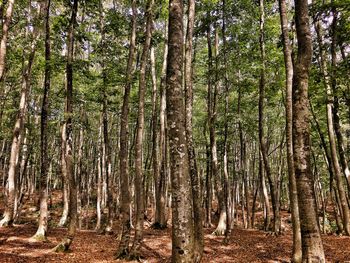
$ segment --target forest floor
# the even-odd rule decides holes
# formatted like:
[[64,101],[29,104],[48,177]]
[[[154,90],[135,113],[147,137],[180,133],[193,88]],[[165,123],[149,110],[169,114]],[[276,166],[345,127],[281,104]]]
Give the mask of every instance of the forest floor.
[[[26,216],[21,218],[19,223],[10,228],[0,228],[0,263],[45,262],[61,262],[78,263],[126,262],[121,260],[114,260],[114,254],[118,245],[118,229],[111,235],[102,235],[92,230],[79,230],[68,253],[55,253],[50,250],[60,242],[66,232],[66,228],[58,228],[51,223],[47,242],[35,242],[30,239],[36,232],[36,222],[38,214],[29,204],[23,207],[22,214]],[[205,229],[205,245],[203,263],[216,262],[220,263],[233,262],[264,262],[268,263],[277,262],[290,262],[292,239],[289,225],[281,236],[268,235],[265,231],[255,230],[248,230],[238,226],[232,230],[231,242],[227,245],[222,244],[223,238],[211,234],[215,228]],[[154,263],[163,262],[170,262],[171,248],[170,228],[163,230],[156,230],[146,226],[142,251],[144,258],[142,262]],[[350,237],[330,235],[322,235],[327,262],[350,262]],[[57,208],[51,212],[51,220],[57,222],[60,211],[60,206],[52,206]],[[284,224],[287,224],[288,212],[283,212]],[[0,200],[0,213],[3,213],[3,200]],[[115,222],[116,229],[120,225]]]

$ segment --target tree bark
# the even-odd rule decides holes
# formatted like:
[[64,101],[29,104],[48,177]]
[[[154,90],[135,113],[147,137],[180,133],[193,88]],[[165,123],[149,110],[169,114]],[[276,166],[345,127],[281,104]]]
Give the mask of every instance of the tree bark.
[[74,32],[76,25],[76,20],[78,8],[78,0],[74,0],[71,11],[71,15],[68,32],[67,45],[67,52],[66,75],[66,94],[65,117],[65,130],[66,134],[65,151],[65,160],[67,176],[67,180],[69,188],[69,204],[68,215],[69,221],[68,230],[66,235],[61,242],[54,249],[55,252],[60,252],[67,251],[73,241],[76,232],[77,224],[77,190],[76,181],[74,176],[73,149],[73,125],[72,121],[73,109],[73,70],[74,48]]
[[[211,34],[210,23],[208,23],[207,28],[208,61],[208,94],[207,98],[208,116],[209,136],[210,140],[211,174],[214,179],[215,184],[215,189],[217,193],[218,201],[219,212],[220,212],[218,225],[217,226],[213,233],[216,235],[224,235],[226,228],[226,209],[224,199],[224,193],[219,172],[218,166],[217,147],[215,126],[216,124],[216,116],[217,114],[216,109],[218,89],[218,79],[216,79],[216,83],[213,83],[212,75],[213,73],[213,56],[211,38]],[[215,39],[215,56],[217,56],[217,44],[217,39]],[[209,12],[207,16],[210,16]]]
[[106,224],[104,230],[104,232],[108,234],[112,234],[113,230],[113,222],[115,214],[114,211],[115,211],[114,198],[114,189],[111,166],[112,164],[111,148],[109,136],[108,131],[108,113],[107,82],[107,75],[105,67],[105,59],[106,61],[105,52],[106,47],[105,38],[105,23],[103,11],[103,1],[101,0],[100,0],[99,4],[100,14],[101,39],[100,44],[102,55],[101,61],[102,75],[102,88],[101,92],[102,98],[102,113],[103,135],[103,148],[105,153],[105,157],[103,160],[103,164],[105,172],[105,176],[107,196],[107,204],[108,210]]
[[145,40],[141,57],[139,84],[138,101],[137,131],[135,145],[135,176],[134,180],[135,186],[135,204],[136,208],[135,217],[136,220],[135,225],[135,235],[131,251],[130,258],[140,258],[140,249],[143,238],[143,229],[145,208],[144,205],[144,198],[145,198],[143,185],[144,175],[142,157],[142,153],[144,126],[146,81],[146,69],[152,34],[153,18],[153,10],[154,0],[148,0],[147,3],[145,15],[146,18],[145,33],[144,32]]
[[[160,174],[159,142],[158,117],[159,108],[158,99],[159,98],[157,88],[158,90],[157,83],[156,67],[155,54],[154,48],[152,45],[150,52],[151,69],[152,85],[152,164],[154,184],[155,200],[155,220],[157,216],[157,208],[159,211],[160,195],[158,185]],[[152,225],[155,227],[155,224]]]
[[260,45],[261,61],[262,65],[261,68],[259,86],[259,139],[260,149],[266,174],[269,184],[270,188],[271,200],[273,211],[274,220],[273,229],[273,233],[279,234],[281,224],[280,220],[279,201],[276,197],[276,186],[272,176],[271,168],[269,163],[267,150],[268,151],[265,137],[264,132],[264,110],[265,88],[265,74],[266,68],[265,64],[266,60],[265,43],[265,19],[264,4],[264,0],[260,0],[260,35],[259,39]]
[[40,188],[40,212],[39,223],[38,228],[33,238],[39,240],[46,240],[48,217],[48,206],[47,202],[48,196],[48,170],[49,166],[48,151],[48,125],[47,121],[49,106],[49,97],[51,74],[51,67],[50,63],[51,59],[50,29],[49,19],[50,15],[50,8],[51,0],[46,0],[44,9],[45,19],[44,25],[45,31],[45,67],[44,86],[42,103],[41,114],[41,165]]
[[[166,39],[166,43],[164,43],[163,60],[160,88],[160,99],[159,120],[160,124],[159,141],[159,155],[160,167],[159,176],[155,182],[155,193],[156,199],[155,218],[154,222],[153,227],[157,229],[163,229],[167,227],[167,223],[165,211],[166,201],[166,192],[167,170],[168,170],[167,163],[167,149],[166,126],[166,113],[165,115],[166,107],[166,75],[167,61],[168,45]],[[167,33],[165,33],[165,38],[167,39]]]
[[186,33],[185,54],[185,87],[186,127],[186,135],[188,150],[189,165],[191,181],[193,201],[194,233],[194,239],[195,257],[194,262],[200,262],[202,257],[204,247],[203,230],[203,223],[200,193],[199,175],[198,172],[197,164],[192,132],[193,128],[192,116],[193,110],[193,73],[192,60],[193,38],[193,33],[195,14],[195,0],[189,0],[188,5],[188,20]]
[[169,23],[168,30],[169,34],[168,41],[167,75],[166,80],[167,85],[166,89],[167,111],[167,117],[170,154],[171,184],[172,188],[172,262],[176,263],[183,262],[194,262],[194,225],[193,218],[191,182],[189,166],[188,151],[186,138],[185,115],[185,106],[183,102],[182,79],[183,55],[183,1],[179,0],[169,0]]
[[62,227],[66,224],[68,216],[69,204],[69,187],[67,177],[67,170],[65,158],[66,144],[66,123],[62,123],[61,134],[61,156],[60,154],[61,160],[61,167],[63,190],[62,188],[63,200],[63,209],[62,213],[58,226]]
[[[224,168],[223,166],[224,178],[224,189],[226,213],[227,219],[226,226],[224,243],[228,244],[231,234],[232,223],[230,195],[231,187],[229,176],[228,157],[228,122],[229,100],[229,83],[227,69],[227,55],[226,24],[226,0],[223,0],[222,21],[222,32],[224,60],[224,73],[225,101],[224,124],[224,153],[223,162]],[[247,207],[247,211],[250,209]]]
[[292,102],[293,69],[292,52],[292,48],[290,43],[288,25],[287,8],[285,0],[279,0],[280,18],[282,35],[285,69],[286,80],[285,84],[286,96],[285,102],[286,120],[286,134],[287,156],[288,173],[289,185],[289,195],[291,211],[293,234],[293,251],[292,262],[296,263],[301,262],[302,257],[301,240],[300,226],[298,202],[297,195],[296,183],[294,171],[293,151],[292,124],[293,119]]
[[293,79],[293,146],[294,168],[297,184],[298,200],[300,216],[300,220],[302,243],[302,262],[325,262],[322,242],[318,225],[315,203],[315,197],[313,176],[311,171],[310,148],[309,114],[308,103],[308,88],[309,70],[311,62],[312,52],[312,39],[309,24],[308,5],[307,1],[300,0],[296,0],[295,5],[295,17],[298,46],[298,50]]
[[128,126],[129,114],[129,97],[132,84],[132,80],[134,73],[133,66],[134,68],[136,39],[136,17],[137,13],[136,6],[136,0],[132,0],[132,6],[131,27],[128,60],[126,78],[126,82],[124,88],[123,104],[122,104],[120,124],[120,142],[119,163],[119,167],[121,194],[120,199],[121,205],[120,209],[122,226],[121,237],[116,255],[117,258],[123,258],[129,256],[129,246],[131,226],[130,209],[130,201],[129,178],[129,152],[128,137],[129,130]]

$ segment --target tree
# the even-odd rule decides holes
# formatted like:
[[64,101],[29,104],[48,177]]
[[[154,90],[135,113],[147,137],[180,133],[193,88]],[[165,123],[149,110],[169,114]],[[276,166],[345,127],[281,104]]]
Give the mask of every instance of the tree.
[[193,111],[193,76],[192,61],[193,31],[195,15],[195,0],[190,0],[188,6],[188,19],[186,35],[185,52],[185,68],[184,72],[185,76],[185,87],[186,127],[186,138],[188,146],[188,154],[193,200],[194,225],[195,253],[195,262],[200,262],[202,255],[204,246],[203,233],[203,220],[201,203],[199,177],[193,140],[193,123],[192,119]]
[[[166,130],[166,116],[165,112],[166,106],[166,77],[167,59],[168,47],[166,39],[164,45],[163,57],[163,61],[161,74],[160,91],[159,123],[159,157],[160,165],[159,178],[158,176],[157,169],[158,163],[156,163],[157,155],[155,151],[153,153],[155,184],[155,218],[153,226],[154,228],[163,229],[167,227],[167,222],[165,210],[166,202],[166,186],[168,166],[167,167],[168,159],[168,154]],[[153,119],[153,142],[154,144],[153,149],[156,150],[155,148],[156,146],[154,141],[156,135],[155,118],[155,113],[152,119]],[[165,38],[167,39],[167,33],[165,33]]]
[[298,205],[296,184],[294,171],[293,150],[293,139],[292,137],[293,129],[292,125],[293,121],[292,100],[292,96],[293,72],[292,49],[289,37],[288,22],[286,0],[279,0],[280,18],[282,35],[285,69],[286,80],[285,84],[286,94],[285,104],[286,110],[286,134],[287,156],[288,173],[289,187],[289,196],[291,209],[293,229],[293,256],[292,258],[293,262],[301,262],[302,253],[301,246],[301,236],[300,229],[299,210]]
[[260,34],[259,38],[261,57],[261,62],[262,64],[260,73],[259,90],[259,140],[260,150],[267,178],[269,183],[271,195],[271,201],[273,209],[274,221],[273,230],[276,234],[280,234],[280,219],[279,202],[277,199],[277,191],[276,187],[279,187],[274,182],[268,158],[268,151],[265,137],[264,132],[264,109],[265,89],[266,79],[265,81],[266,67],[265,34],[265,21],[264,0],[260,0]]
[[[228,124],[229,101],[229,86],[227,68],[227,50],[226,27],[226,0],[223,0],[222,21],[223,19],[222,26],[223,50],[224,56],[224,77],[225,97],[224,128],[224,158],[223,156],[224,162],[223,166],[224,174],[224,188],[226,208],[226,214],[227,220],[226,225],[225,238],[224,242],[228,244],[230,238],[232,225],[232,221],[231,208],[232,210],[230,193],[231,191],[231,187],[229,175],[228,154],[228,128],[229,122]],[[247,211],[249,210],[247,206]]]
[[115,208],[113,195],[114,191],[114,186],[112,178],[112,155],[109,135],[108,132],[108,106],[107,85],[106,60],[106,56],[105,51],[106,47],[105,32],[105,21],[103,7],[103,1],[101,0],[99,2],[100,15],[101,39],[100,44],[101,48],[102,86],[101,90],[102,102],[102,112],[103,134],[103,148],[105,153],[105,157],[103,161],[103,164],[106,176],[107,203],[108,207],[107,222],[105,228],[105,232],[111,234],[113,228],[114,212]]
[[293,79],[293,145],[294,167],[297,184],[298,200],[300,215],[300,220],[302,244],[302,262],[325,262],[322,242],[318,225],[315,203],[315,197],[313,177],[311,171],[310,148],[309,114],[308,103],[308,90],[309,70],[311,62],[312,50],[311,34],[309,25],[308,4],[306,1],[298,0],[295,3],[295,17],[298,46],[297,60],[296,60]]
[[45,28],[45,67],[44,84],[41,114],[41,163],[40,186],[40,213],[38,229],[33,238],[39,240],[46,240],[47,229],[48,223],[48,206],[47,202],[48,198],[48,188],[47,177],[49,165],[48,154],[48,127],[47,123],[49,106],[49,96],[51,76],[51,54],[50,31],[50,25],[49,21],[50,15],[50,8],[51,0],[46,0],[44,8],[45,20],[44,24]]
[[145,34],[145,40],[141,57],[140,71],[139,84],[139,94],[137,123],[137,127],[135,147],[135,185],[136,207],[136,216],[135,235],[133,244],[131,250],[131,258],[139,258],[140,248],[143,237],[144,212],[144,195],[143,182],[144,180],[142,164],[142,148],[143,144],[144,122],[145,101],[146,83],[146,68],[149,51],[151,43],[153,20],[153,10],[154,0],[148,0],[147,3],[145,17],[146,17]]
[[192,214],[192,196],[190,175],[187,143],[186,139],[185,114],[185,107],[182,100],[183,96],[182,85],[183,45],[183,1],[179,0],[170,0],[169,3],[168,50],[167,67],[166,84],[167,116],[170,159],[172,202],[172,262],[194,262],[194,232]]
[[[208,91],[207,100],[208,122],[209,131],[210,151],[210,156],[211,172],[215,182],[215,189],[217,193],[218,202],[220,215],[219,220],[217,227],[213,232],[217,235],[224,235],[226,228],[226,209],[224,197],[224,190],[222,185],[219,171],[218,158],[217,143],[216,132],[217,106],[218,86],[219,85],[218,81],[217,70],[214,70],[213,63],[213,57],[211,35],[211,24],[209,20],[206,29],[208,52]],[[218,53],[218,37],[217,32],[215,27],[215,59],[217,59]],[[215,78],[214,80],[212,74],[216,71]],[[208,17],[210,17],[210,13],[208,11]]]
[[120,126],[120,138],[119,167],[121,194],[121,204],[120,209],[122,224],[121,240],[116,255],[117,258],[123,258],[128,256],[129,252],[129,244],[131,227],[130,216],[130,203],[129,180],[129,171],[128,167],[129,161],[128,157],[129,153],[128,144],[128,136],[129,128],[128,130],[129,110],[129,97],[132,84],[134,60],[135,60],[136,30],[136,16],[137,12],[136,7],[136,0],[132,0],[131,32],[130,33],[129,51],[125,84],[124,89],[123,102],[121,111]]
[[65,116],[65,153],[64,159],[66,167],[67,178],[69,193],[69,208],[68,212],[69,222],[67,235],[54,249],[54,251],[59,252],[67,251],[73,241],[76,232],[77,224],[77,188],[73,170],[73,125],[72,121],[73,107],[73,71],[74,49],[74,33],[76,25],[76,20],[78,8],[78,0],[74,0],[71,11],[71,15],[68,32],[67,45],[66,79],[66,93]]

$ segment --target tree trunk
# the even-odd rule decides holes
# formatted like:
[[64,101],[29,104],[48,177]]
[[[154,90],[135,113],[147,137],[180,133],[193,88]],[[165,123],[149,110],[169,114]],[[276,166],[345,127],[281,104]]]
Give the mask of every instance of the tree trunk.
[[[158,112],[159,110],[157,84],[156,65],[154,48],[152,45],[150,53],[151,68],[152,86],[152,158],[152,164],[154,184],[155,202],[155,219],[157,215],[157,206],[159,206],[160,199],[159,201],[160,194],[158,190],[158,183],[160,175],[159,150],[159,144],[158,137],[159,139],[158,124]],[[152,225],[155,227],[155,224]]]
[[259,177],[261,181],[261,191],[262,197],[264,204],[264,229],[266,232],[269,228],[271,220],[270,202],[269,201],[267,190],[265,179],[264,170],[264,164],[262,159],[261,152],[259,152]]
[[309,25],[308,5],[307,1],[300,0],[296,0],[295,5],[295,17],[298,46],[298,50],[293,79],[293,150],[295,177],[296,177],[301,230],[302,244],[302,262],[325,262],[322,242],[318,225],[315,203],[315,197],[313,177],[311,172],[310,147],[309,113],[308,104],[308,86],[309,70],[311,62],[312,52],[312,41]]
[[[211,39],[211,34],[210,23],[208,23],[207,28],[208,59],[208,95],[207,99],[208,109],[208,120],[210,143],[211,171],[211,174],[214,179],[218,200],[218,205],[220,213],[218,225],[217,226],[213,233],[216,235],[224,235],[226,228],[226,209],[224,199],[224,193],[222,185],[218,167],[217,148],[215,127],[216,119],[216,107],[218,90],[218,83],[214,83],[213,83],[212,78],[213,70],[213,59]],[[216,46],[215,52],[217,52],[217,46]],[[213,84],[214,84],[214,91],[213,88]],[[217,55],[217,53],[214,54]]]
[[207,135],[207,128],[205,124],[204,129],[204,131],[203,131],[205,139],[206,157],[206,173],[205,186],[206,190],[205,203],[206,212],[205,217],[204,227],[208,228],[212,226],[211,212],[212,210],[212,180],[211,163],[210,158],[211,160],[210,153],[210,146],[208,142]]
[[45,19],[45,67],[44,86],[42,103],[41,114],[41,165],[40,188],[40,211],[39,224],[36,233],[32,238],[39,240],[46,240],[48,217],[48,206],[47,202],[48,196],[48,170],[49,166],[48,151],[48,125],[47,121],[49,106],[49,97],[51,74],[51,67],[50,63],[51,59],[50,29],[49,21],[50,13],[50,6],[51,0],[46,0],[44,9]]
[[276,235],[280,233],[280,225],[281,227],[279,205],[276,203],[280,201],[276,197],[276,186],[274,181],[272,177],[272,174],[268,158],[268,152],[267,145],[264,133],[264,110],[265,88],[265,64],[266,60],[265,47],[265,31],[264,27],[265,21],[264,0],[260,0],[260,35],[259,40],[260,44],[261,60],[262,65],[260,74],[259,91],[259,139],[260,149],[267,178],[269,183],[271,196],[271,200],[273,211],[274,218],[273,231]]
[[131,226],[130,211],[130,202],[129,179],[129,153],[128,136],[129,130],[128,126],[129,112],[129,99],[131,87],[132,86],[133,70],[135,56],[136,34],[136,17],[137,13],[136,6],[136,0],[132,0],[132,12],[131,23],[130,42],[126,78],[126,82],[124,88],[123,104],[122,104],[120,124],[120,142],[119,163],[119,167],[121,194],[120,199],[121,205],[120,209],[122,229],[121,234],[121,238],[116,256],[118,258],[123,258],[129,255],[129,246]]
[[[157,229],[163,229],[167,227],[167,223],[165,211],[166,201],[166,196],[167,166],[167,153],[166,122],[166,118],[165,114],[166,106],[166,77],[167,59],[168,47],[167,42],[164,45],[163,61],[160,88],[160,108],[159,119],[160,125],[159,140],[160,156],[159,154],[160,167],[159,176],[155,182],[155,195],[156,199],[155,216],[153,227]],[[167,35],[165,32],[165,37],[167,40]]]
[[96,208],[96,217],[97,215],[95,230],[99,232],[101,229],[102,210],[101,206],[102,200],[102,190],[103,170],[103,161],[104,163],[103,147],[102,143],[103,139],[102,140],[103,121],[100,121],[98,139],[98,148],[97,169],[97,179]]
[[222,28],[223,50],[224,56],[223,54],[224,60],[224,73],[225,101],[224,124],[224,153],[223,162],[224,168],[223,166],[224,176],[224,190],[226,213],[227,220],[226,225],[225,236],[224,243],[228,244],[231,234],[232,223],[231,210],[231,200],[230,196],[231,186],[229,177],[228,154],[228,122],[229,100],[229,83],[227,69],[227,55],[226,24],[226,0],[223,0],[222,20],[223,20]]
[[199,176],[197,166],[196,157],[193,139],[193,132],[192,134],[193,126],[192,122],[193,106],[193,66],[192,68],[193,31],[195,15],[195,0],[189,0],[188,7],[188,19],[186,35],[185,52],[185,87],[186,127],[186,135],[188,150],[189,165],[191,181],[193,201],[194,233],[194,239],[195,257],[194,262],[200,262],[202,257],[204,247],[203,230],[203,223],[200,193]]
[[176,263],[185,262],[194,262],[194,224],[192,216],[193,212],[192,205],[193,204],[191,186],[191,179],[189,167],[188,151],[186,139],[185,114],[185,106],[183,103],[182,78],[183,56],[183,1],[177,0],[169,0],[169,21],[168,32],[169,32],[168,43],[167,74],[166,81],[167,85],[166,89],[167,111],[167,117],[170,154],[171,184],[172,188],[172,262]]
[[154,0],[148,0],[147,3],[145,16],[146,18],[146,26],[144,36],[145,36],[145,40],[141,57],[139,84],[138,101],[138,106],[137,129],[135,145],[135,176],[134,180],[135,186],[135,197],[136,201],[135,204],[136,208],[135,217],[136,220],[135,225],[135,235],[131,251],[130,258],[140,258],[140,249],[143,238],[143,229],[145,209],[144,204],[144,198],[145,198],[143,185],[144,175],[142,157],[142,153],[144,126],[146,81],[146,69],[152,34],[153,18],[153,10]]
[[76,19],[78,8],[78,0],[74,0],[72,7],[71,13],[71,17],[68,31],[67,48],[66,78],[66,94],[65,117],[66,142],[65,143],[65,160],[66,166],[67,178],[69,189],[69,208],[68,213],[69,221],[68,230],[66,235],[61,242],[54,249],[55,252],[62,252],[68,250],[74,238],[77,226],[77,188],[73,170],[74,170],[73,155],[73,125],[72,121],[73,109],[73,70],[74,48],[74,31],[76,24]]
[[293,119],[292,102],[292,95],[293,73],[292,48],[290,43],[288,25],[287,8],[285,0],[279,0],[279,4],[282,36],[284,56],[285,68],[286,81],[285,85],[286,93],[285,105],[286,109],[286,133],[287,155],[288,174],[289,184],[289,196],[290,202],[292,223],[293,233],[293,252],[292,261],[296,263],[301,262],[302,257],[301,240],[300,226],[298,202],[295,176],[294,172],[293,153],[292,124]]
[[103,13],[103,1],[100,0],[99,4],[100,14],[101,40],[100,42],[102,55],[101,61],[102,75],[102,80],[103,84],[101,92],[102,98],[102,113],[103,135],[103,148],[105,153],[105,157],[103,160],[103,164],[105,171],[106,178],[107,204],[108,210],[106,224],[104,231],[108,234],[112,234],[113,226],[113,222],[115,214],[114,212],[115,210],[114,199],[113,197],[114,189],[111,166],[112,163],[111,148],[108,131],[108,113],[107,84],[107,75],[105,67],[105,59],[106,61],[105,52],[106,47],[105,40],[105,23]]

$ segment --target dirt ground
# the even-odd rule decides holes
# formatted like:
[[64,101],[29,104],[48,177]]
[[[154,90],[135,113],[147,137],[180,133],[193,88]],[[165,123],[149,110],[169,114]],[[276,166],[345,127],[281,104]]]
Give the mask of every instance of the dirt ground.
[[[36,226],[30,222],[26,224],[16,225],[12,228],[6,228],[0,229],[0,262],[9,262],[14,263],[29,262],[82,262],[86,263],[119,262],[123,261],[114,260],[113,256],[118,244],[118,235],[100,235],[93,231],[79,230],[69,253],[59,254],[50,251],[61,239],[64,235],[66,230],[62,228],[54,228],[50,230],[48,237],[48,242],[44,243],[31,241],[30,238],[36,231]],[[291,238],[290,234],[285,234],[277,237],[268,235],[261,231],[235,228],[232,233],[232,242],[228,245],[222,245],[222,237],[210,235],[213,229],[206,229],[204,257],[202,262],[289,262],[291,247]],[[142,251],[145,258],[142,262],[170,262],[171,249],[170,230],[155,230],[148,228],[145,233],[145,239]],[[323,236],[324,246],[327,259],[328,262],[350,262],[350,237]]]
[[[59,218],[60,210],[58,206],[51,214],[52,219],[48,236],[48,242],[33,242],[30,238],[36,231],[36,223],[38,212],[33,211],[32,207],[26,206],[26,211],[22,212],[27,217],[21,217],[20,223],[10,228],[0,228],[0,263],[45,262],[93,263],[112,262],[126,262],[121,260],[114,260],[114,254],[118,245],[119,222],[115,222],[115,235],[102,235],[92,230],[82,230],[78,231],[71,247],[71,251],[67,253],[55,253],[50,250],[59,243],[66,232],[65,228],[54,227]],[[281,262],[290,262],[292,241],[289,225],[281,236],[268,235],[264,232],[259,230],[248,230],[236,226],[232,232],[231,241],[227,246],[222,243],[223,238],[211,234],[215,228],[205,229],[205,245],[203,263],[216,262],[220,263],[237,262],[262,262],[266,263]],[[170,262],[171,250],[170,228],[163,230],[155,230],[146,225],[142,250],[143,261],[149,263]],[[350,262],[350,237],[330,235],[322,235],[327,262]],[[3,213],[3,200],[0,200],[0,213]],[[285,223],[288,215],[285,211],[284,216]]]

